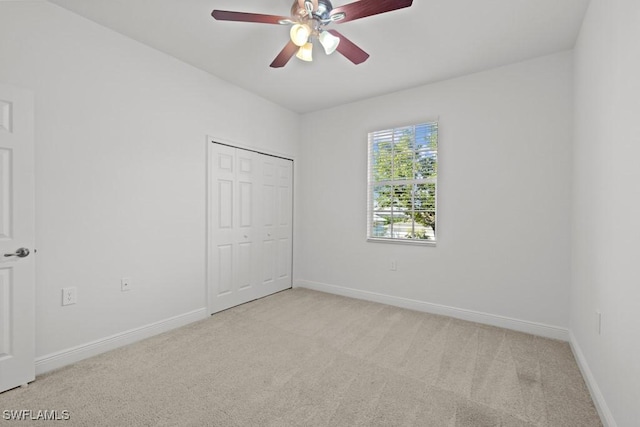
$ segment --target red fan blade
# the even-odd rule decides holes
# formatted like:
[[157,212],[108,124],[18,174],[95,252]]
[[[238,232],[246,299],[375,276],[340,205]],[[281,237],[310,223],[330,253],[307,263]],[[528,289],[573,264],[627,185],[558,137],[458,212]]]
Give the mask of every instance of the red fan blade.
[[297,51],[300,48],[291,41],[290,40],[284,48],[278,55],[270,65],[270,67],[275,68],[279,68],[284,67]]
[[352,42],[337,31],[335,30],[328,30],[331,34],[341,39],[336,50],[352,62],[357,65],[365,61],[369,58],[369,54],[368,54]]
[[413,0],[360,0],[340,7],[334,8],[331,13],[331,16],[341,12],[346,14],[345,18],[335,22],[340,23],[351,21],[378,14],[384,13],[411,6]]
[[240,12],[217,10],[213,10],[212,15],[216,20],[259,23],[272,24],[280,24],[282,20],[290,20],[290,17],[270,15]]

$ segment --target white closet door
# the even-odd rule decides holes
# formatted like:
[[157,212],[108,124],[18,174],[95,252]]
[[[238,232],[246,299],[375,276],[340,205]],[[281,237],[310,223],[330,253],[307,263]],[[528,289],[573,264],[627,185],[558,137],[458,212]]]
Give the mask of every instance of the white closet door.
[[250,151],[236,149],[236,161],[237,167],[236,180],[237,196],[235,202],[238,214],[235,230],[237,245],[237,261],[235,271],[238,291],[237,296],[238,304],[248,300],[242,295],[246,293],[251,294],[253,288],[258,282],[257,270],[253,267],[259,262],[258,244],[257,244],[259,224],[259,210],[255,199],[257,179],[259,175],[259,162],[255,160],[259,155]]
[[277,255],[275,263],[275,287],[279,289],[283,289],[287,287],[291,287],[292,281],[291,273],[292,271],[292,199],[292,162],[284,159],[278,159],[276,181],[277,187],[276,216],[277,220],[275,226],[276,251]]
[[262,287],[270,287],[274,285],[276,278],[275,268],[277,257],[276,229],[277,219],[277,201],[276,164],[278,159],[267,157],[261,160],[262,166],[261,209],[263,214],[262,217],[261,250],[262,255],[261,282]]
[[287,160],[224,145],[212,143],[209,151],[210,187],[209,201],[208,287],[210,312],[214,313],[291,287],[291,258],[292,162]]
[[208,253],[210,265],[210,303],[217,307],[230,304],[234,293],[233,273],[235,261],[233,256],[236,251],[234,239],[235,215],[234,203],[235,179],[235,149],[217,145],[210,152],[210,166],[212,173],[212,178],[210,184],[210,206],[209,225],[211,232],[210,244]]

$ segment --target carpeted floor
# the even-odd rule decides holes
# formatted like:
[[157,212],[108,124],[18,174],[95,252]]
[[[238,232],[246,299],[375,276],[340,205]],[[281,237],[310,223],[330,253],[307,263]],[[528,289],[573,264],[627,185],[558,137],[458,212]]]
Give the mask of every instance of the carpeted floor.
[[600,421],[568,344],[498,328],[302,289],[293,289],[216,314],[210,318],[38,377],[31,385],[0,394],[0,424],[20,426],[30,423],[3,420],[2,411],[23,409],[69,411],[70,421],[31,421],[32,425],[105,426],[464,426],[601,426]]

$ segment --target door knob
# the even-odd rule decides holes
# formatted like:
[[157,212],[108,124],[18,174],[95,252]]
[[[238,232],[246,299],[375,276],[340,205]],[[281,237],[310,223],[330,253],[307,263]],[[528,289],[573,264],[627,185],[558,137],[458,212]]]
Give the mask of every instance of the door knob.
[[22,248],[17,249],[15,253],[12,253],[4,254],[4,257],[9,257],[14,256],[22,258],[27,257],[30,253],[29,249],[24,247]]

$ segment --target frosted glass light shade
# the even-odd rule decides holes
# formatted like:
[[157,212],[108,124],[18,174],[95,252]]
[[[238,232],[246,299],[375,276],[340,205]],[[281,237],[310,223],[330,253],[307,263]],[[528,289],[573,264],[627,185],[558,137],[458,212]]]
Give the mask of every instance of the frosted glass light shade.
[[291,41],[298,46],[302,46],[306,44],[311,33],[311,30],[309,26],[305,24],[296,24],[291,27],[290,34]]
[[297,52],[296,57],[304,61],[311,62],[312,60],[312,47],[313,47],[312,43],[306,43],[306,44],[300,47]]
[[335,36],[327,31],[322,31],[318,38],[324,49],[326,54],[329,55],[333,53],[337,48],[340,42],[340,38]]

